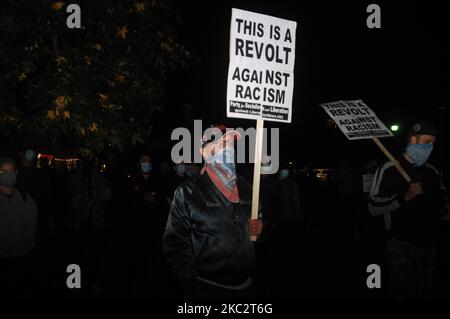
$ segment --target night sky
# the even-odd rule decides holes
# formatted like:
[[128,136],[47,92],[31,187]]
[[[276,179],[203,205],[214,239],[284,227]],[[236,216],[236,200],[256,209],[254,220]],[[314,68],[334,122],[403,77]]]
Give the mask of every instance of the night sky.
[[[180,73],[169,84],[169,109],[181,111],[184,104],[192,104],[192,119],[202,119],[206,123],[222,122],[232,127],[255,126],[256,121],[227,119],[225,106],[231,8],[238,8],[297,21],[295,76],[295,86],[293,102],[293,120],[291,124],[265,122],[268,127],[280,127],[282,158],[304,164],[336,166],[343,157],[356,163],[374,158],[383,159],[383,155],[370,140],[348,142],[338,130],[332,130],[326,126],[327,115],[318,104],[343,99],[363,99],[389,127],[393,123],[399,123],[401,128],[396,137],[383,140],[394,154],[400,151],[395,148],[404,145],[407,126],[416,119],[427,119],[439,126],[440,114],[437,107],[447,106],[450,78],[450,53],[446,46],[450,33],[450,20],[443,7],[425,1],[417,2],[375,1],[381,8],[381,29],[369,29],[366,25],[366,7],[374,1],[346,1],[177,1],[180,18],[181,38],[197,57],[199,61],[194,69]],[[438,161],[440,145],[433,159]]]

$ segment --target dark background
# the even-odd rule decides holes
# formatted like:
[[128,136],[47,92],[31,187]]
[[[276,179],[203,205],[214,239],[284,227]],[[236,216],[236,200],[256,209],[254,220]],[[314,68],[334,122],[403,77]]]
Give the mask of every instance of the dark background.
[[[292,123],[265,122],[266,127],[278,127],[281,131],[281,161],[293,161],[298,168],[308,165],[314,168],[335,168],[345,159],[357,168],[373,159],[385,159],[381,152],[371,140],[348,141],[340,131],[327,126],[327,115],[318,104],[337,100],[363,99],[386,125],[398,124],[401,130],[393,137],[382,140],[395,156],[406,143],[407,128],[415,119],[429,120],[438,126],[440,133],[431,161],[442,169],[448,187],[449,146],[447,118],[449,105],[446,95],[449,91],[450,77],[449,49],[446,45],[450,34],[450,18],[442,5],[423,1],[376,1],[381,8],[381,29],[368,29],[366,8],[372,1],[351,0],[346,1],[186,1],[178,0],[176,4],[179,16],[180,40],[197,56],[194,66],[171,76],[167,84],[167,102],[163,112],[156,112],[152,120],[155,125],[153,133],[147,144],[156,160],[170,156],[170,132],[177,126],[191,127],[193,119],[202,119],[204,128],[209,124],[221,122],[232,128],[255,126],[256,121],[227,119],[225,105],[229,50],[229,30],[232,7],[297,21],[295,79]],[[344,211],[350,207],[336,205],[336,189],[330,190],[321,185],[314,189],[306,189],[312,203],[311,229],[293,252],[301,254],[306,281],[303,294],[308,297],[363,297],[368,295],[363,279],[367,277],[365,266],[374,262],[370,246],[353,246],[353,227],[357,216]],[[130,263],[130,277],[139,277],[143,272],[136,271],[135,265],[144,265],[140,261],[148,241],[142,240],[143,246],[134,247],[139,258],[131,259],[126,240],[114,233],[112,246],[110,260],[120,261],[105,277],[117,271],[123,278],[122,264]],[[139,287],[135,290],[140,297],[147,296],[149,289],[156,297],[173,295],[170,285],[162,280],[163,292],[151,286],[151,280],[138,278]],[[355,194],[358,207],[368,208],[362,194]],[[140,150],[122,155],[130,158],[131,167],[135,168],[136,155]],[[59,267],[58,287],[64,287],[66,275]],[[110,204],[121,214],[129,210],[114,203]],[[57,266],[68,264],[56,254],[51,257],[59,261]],[[117,224],[121,225],[123,215],[118,215]],[[286,245],[273,246],[278,250]],[[67,256],[71,263],[75,257]],[[279,262],[272,258],[274,266]],[[122,180],[118,179],[121,191]],[[114,289],[122,290],[120,285]]]
[[281,156],[284,161],[293,160],[300,165],[335,166],[344,158],[356,164],[372,159],[383,159],[383,155],[370,140],[348,141],[339,130],[326,127],[327,116],[318,104],[343,99],[363,99],[386,125],[399,124],[400,128],[395,137],[382,140],[395,155],[404,145],[408,127],[414,120],[423,119],[430,120],[439,127],[441,135],[431,161],[440,166],[445,159],[444,167],[448,167],[448,154],[441,160],[441,149],[448,149],[448,140],[444,142],[444,136],[449,134],[444,121],[448,116],[448,110],[439,108],[448,108],[447,96],[450,80],[449,48],[445,45],[450,34],[449,19],[442,5],[423,1],[376,1],[381,8],[381,29],[369,29],[365,23],[369,13],[365,12],[371,1],[348,1],[199,1],[191,2],[177,1],[180,18],[181,40],[198,56],[198,65],[193,69],[173,77],[168,85],[168,111],[164,122],[167,128],[176,123],[182,125],[194,119],[202,119],[204,124],[223,122],[231,127],[242,127],[255,126],[256,121],[227,119],[225,106],[229,48],[229,30],[231,11],[233,7],[297,21],[296,52],[292,124],[265,122],[266,127],[279,127],[281,131]]

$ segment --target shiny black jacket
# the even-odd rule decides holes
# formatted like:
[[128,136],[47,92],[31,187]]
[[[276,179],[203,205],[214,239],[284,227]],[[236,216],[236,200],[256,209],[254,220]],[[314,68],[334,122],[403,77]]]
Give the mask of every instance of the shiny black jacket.
[[197,276],[225,285],[235,285],[240,284],[248,278],[254,267],[254,246],[250,239],[248,223],[251,216],[251,187],[242,177],[238,177],[237,182],[240,200],[238,204],[230,203],[215,186],[206,172],[185,182],[178,187],[175,192],[163,240],[165,256],[169,264],[176,273],[180,283],[186,288],[195,283]]

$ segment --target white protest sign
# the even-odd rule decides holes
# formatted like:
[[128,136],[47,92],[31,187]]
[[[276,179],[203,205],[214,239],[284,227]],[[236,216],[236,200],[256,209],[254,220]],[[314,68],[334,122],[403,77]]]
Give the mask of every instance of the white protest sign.
[[344,101],[339,101],[320,104],[334,121],[347,138],[351,140],[379,137],[385,137],[393,135],[387,128],[378,118],[374,112],[361,100]]
[[296,22],[256,13],[233,8],[230,29],[230,56],[227,87],[227,117],[254,119],[263,119],[271,121],[291,122],[294,75]]

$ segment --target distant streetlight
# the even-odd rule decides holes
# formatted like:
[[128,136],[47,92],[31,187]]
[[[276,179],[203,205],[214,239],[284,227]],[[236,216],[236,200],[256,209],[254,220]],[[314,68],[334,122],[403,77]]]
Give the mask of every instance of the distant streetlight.
[[399,125],[391,125],[390,129],[392,130],[390,131],[397,132],[399,129]]

